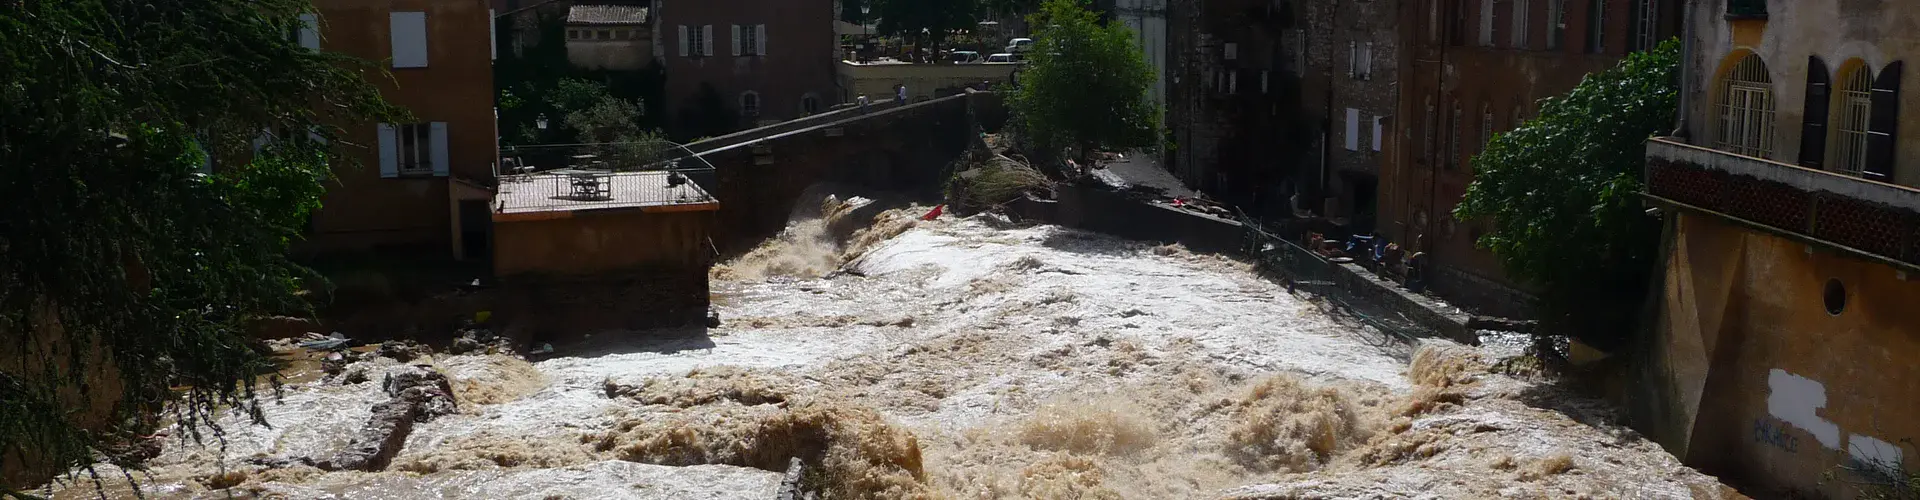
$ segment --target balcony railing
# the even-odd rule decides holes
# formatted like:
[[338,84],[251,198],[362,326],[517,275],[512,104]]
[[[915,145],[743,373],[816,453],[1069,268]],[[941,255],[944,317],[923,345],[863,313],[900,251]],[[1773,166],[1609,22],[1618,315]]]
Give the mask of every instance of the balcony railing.
[[1905,267],[1920,267],[1920,190],[1685,144],[1670,138],[1654,138],[1647,143],[1646,195],[1654,202],[1708,213],[1805,240],[1859,253]]
[[640,142],[554,145],[511,146],[501,149],[502,169],[498,174],[495,211],[504,214],[626,208],[713,205],[717,200],[700,184],[713,182],[713,167],[681,145],[662,140]]

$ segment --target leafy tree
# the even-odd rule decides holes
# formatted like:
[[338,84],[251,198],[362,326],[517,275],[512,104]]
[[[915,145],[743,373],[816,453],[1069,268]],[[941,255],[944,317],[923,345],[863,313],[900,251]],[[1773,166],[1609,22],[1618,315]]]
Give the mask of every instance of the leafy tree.
[[1048,0],[1032,19],[1032,25],[1044,27],[1036,34],[1035,49],[1029,53],[1030,62],[1020,76],[1020,85],[1009,102],[1037,156],[1043,159],[1070,147],[1083,156],[1098,150],[1115,150],[1156,146],[1160,127],[1159,109],[1149,98],[1154,74],[1127,28],[1117,23],[1102,25],[1081,0]]
[[[288,36],[299,28],[298,14],[314,10],[307,0],[28,0],[0,9],[0,204],[0,378],[0,484],[23,485],[102,458],[132,466],[139,460],[118,446],[119,438],[148,431],[161,410],[197,440],[223,408],[248,410],[259,421],[255,383],[277,367],[252,347],[244,326],[264,314],[304,314],[311,309],[298,292],[311,275],[286,257],[287,244],[301,234],[334,165],[346,168],[341,127],[404,119],[365,79],[386,76],[381,67],[337,53],[305,50]],[[252,143],[266,130],[275,139],[255,153]],[[209,151],[218,164],[211,173],[201,173]]]
[[1646,295],[1661,229],[1656,220],[1646,216],[1641,201],[1644,141],[1674,124],[1677,96],[1678,43],[1669,41],[1648,52],[1631,54],[1616,67],[1588,76],[1566,95],[1544,100],[1538,116],[1513,130],[1496,136],[1473,161],[1477,175],[1453,215],[1463,221],[1489,220],[1493,228],[1476,243],[1493,251],[1513,276],[1541,288],[1543,319],[1556,329],[1603,347],[1615,345],[1634,329],[1635,312]]
[[938,56],[939,49],[952,31],[974,29],[978,21],[978,15],[983,11],[979,0],[870,0],[872,4],[872,15],[879,19],[877,30],[880,34],[890,36],[902,36],[917,42],[935,62],[942,62]]
[[643,129],[639,123],[641,110],[631,101],[605,96],[597,103],[567,115],[565,119],[566,126],[574,131],[579,142],[593,145],[594,152],[604,158],[611,159],[616,168],[629,169],[646,165],[662,159],[661,155],[668,146],[660,137]]

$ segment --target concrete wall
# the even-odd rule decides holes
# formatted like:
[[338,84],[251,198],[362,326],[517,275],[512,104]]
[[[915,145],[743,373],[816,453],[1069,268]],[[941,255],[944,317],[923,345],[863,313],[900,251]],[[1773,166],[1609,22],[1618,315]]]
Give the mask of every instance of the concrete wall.
[[1062,226],[1102,233],[1123,238],[1171,244],[1178,243],[1193,251],[1219,253],[1236,252],[1245,240],[1246,234],[1242,225],[1238,222],[1139,200],[1104,188],[1073,185],[1058,186],[1056,200],[1022,200],[1015,207],[1022,216]]
[[[1717,96],[1715,83],[1739,54],[1755,53],[1765,61],[1773,87],[1775,120],[1773,160],[1796,163],[1800,150],[1809,55],[1822,58],[1833,82],[1844,76],[1837,73],[1850,61],[1872,67],[1876,78],[1889,63],[1906,60],[1920,51],[1920,12],[1901,2],[1767,2],[1768,18],[1756,20],[1726,20],[1724,1],[1691,3],[1688,14],[1693,31],[1693,44],[1686,65],[1687,130],[1692,144],[1711,146],[1716,129],[1710,104]],[[1920,143],[1920,126],[1903,117],[1896,142],[1894,182],[1920,187],[1920,148],[1906,145]],[[1920,109],[1920,92],[1916,92],[1916,69],[1904,70],[1900,109]]]
[[[388,68],[392,78],[370,72],[369,79],[390,102],[409,109],[419,122],[447,122],[451,175],[479,180],[491,180],[496,151],[491,54],[488,42],[492,24],[485,0],[317,0],[322,49],[382,62],[391,60],[389,14],[394,11],[422,11],[427,13],[429,65],[425,68]],[[359,165],[339,165],[333,170],[338,180],[329,186],[308,238],[296,246],[296,252],[309,253],[405,246],[440,255],[451,255],[452,215],[448,209],[449,187],[446,177],[380,178],[375,123],[342,124],[346,132],[337,150],[358,160]]]
[[1013,72],[1022,65],[1015,63],[945,64],[873,63],[859,63],[842,60],[836,64],[837,76],[843,95],[837,96],[843,102],[853,102],[858,96],[865,95],[872,101],[894,100],[894,86],[903,84],[907,86],[909,101],[917,102],[943,96],[941,89],[960,89],[989,82],[996,86],[1007,84]]
[[[1752,495],[1796,493],[1844,498],[1862,477],[1843,469],[1863,460],[1882,460],[1916,470],[1915,448],[1904,440],[1920,437],[1920,363],[1920,316],[1910,313],[1920,287],[1891,268],[1734,225],[1712,217],[1683,211],[1669,218],[1664,286],[1654,334],[1642,345],[1631,404],[1636,426],[1692,465],[1740,484]],[[1830,315],[1823,296],[1830,280],[1845,288],[1845,309]],[[1822,481],[1826,473],[1836,473],[1836,480]]]
[[[691,103],[704,82],[714,85],[730,109],[738,111],[740,95],[751,90],[760,95],[760,119],[785,120],[803,115],[802,98],[808,95],[816,97],[822,109],[832,104],[840,93],[835,84],[833,55],[838,45],[832,26],[832,2],[820,1],[760,0],[657,0],[654,5],[656,20],[654,30],[667,73],[666,98],[671,103]],[[731,25],[767,25],[767,55],[732,56]],[[713,56],[679,56],[678,28],[683,25],[691,27],[713,25]],[[673,108],[667,112],[677,114],[682,110]]]
[[703,274],[711,264],[713,256],[709,241],[715,219],[713,210],[667,211],[675,207],[520,214],[496,214],[494,223],[496,238],[494,262],[495,275],[505,281],[528,277],[589,277],[630,274],[637,271],[696,269]]

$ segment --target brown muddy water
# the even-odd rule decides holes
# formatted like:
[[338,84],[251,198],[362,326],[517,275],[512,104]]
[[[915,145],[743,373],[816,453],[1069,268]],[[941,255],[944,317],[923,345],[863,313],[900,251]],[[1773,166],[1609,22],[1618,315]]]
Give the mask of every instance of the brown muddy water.
[[[1070,499],[1257,498],[1733,498],[1734,494],[1611,421],[1606,408],[1526,378],[1492,373],[1489,353],[1443,343],[1428,344],[1409,360],[1380,334],[1330,316],[1315,302],[1261,279],[1242,262],[1045,226],[1017,226],[991,216],[918,222],[926,206],[888,211],[856,231],[834,235],[834,217],[863,202],[835,200],[767,244],[712,272],[722,326],[700,332],[601,332],[586,354],[530,363],[506,356],[434,356],[421,360],[449,377],[461,412],[417,425],[392,465],[380,472],[333,472],[268,460],[320,456],[339,448],[384,396],[378,381],[400,363],[380,358],[359,363],[372,381],[354,384],[326,378],[301,379],[266,409],[272,428],[227,419],[225,446],[172,442],[139,483],[154,498],[772,498],[792,457],[808,463],[806,484],[827,498]],[[91,498],[91,484],[50,488],[57,498]],[[108,486],[109,496],[129,496],[124,482]]]

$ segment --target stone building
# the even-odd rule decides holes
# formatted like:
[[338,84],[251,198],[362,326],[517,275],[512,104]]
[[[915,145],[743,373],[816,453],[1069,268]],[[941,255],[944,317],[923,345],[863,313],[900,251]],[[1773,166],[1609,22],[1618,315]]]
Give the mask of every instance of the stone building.
[[1384,236],[1428,253],[1434,267],[1432,287],[1460,305],[1494,314],[1526,315],[1527,294],[1511,285],[1492,254],[1476,248],[1474,242],[1486,228],[1483,222],[1460,222],[1450,216],[1474,176],[1470,160],[1494,133],[1508,130],[1538,111],[1538,100],[1570,91],[1587,73],[1609,68],[1628,52],[1647,48],[1677,32],[1680,0],[1412,0],[1399,11],[1401,52],[1397,53],[1399,98],[1397,135],[1389,133],[1390,157],[1382,168],[1378,204],[1378,228]]
[[[733,115],[734,129],[795,118],[828,109],[840,93],[836,86],[834,11],[831,1],[751,0],[655,0],[653,7],[655,19],[655,54],[664,64],[667,76],[666,101],[681,106],[669,112],[689,116],[719,112]],[[702,102],[719,105],[706,110],[696,104]]]
[[1300,161],[1303,127],[1299,126],[1298,80],[1286,73],[1288,58],[1281,40],[1293,17],[1278,0],[1200,0],[1169,10],[1167,63],[1168,79],[1166,120],[1173,151],[1165,159],[1170,169],[1187,185],[1257,213],[1284,207],[1284,186],[1300,183],[1287,178]]
[[1911,312],[1920,291],[1920,149],[1913,94],[1903,93],[1904,59],[1920,55],[1920,11],[1892,2],[1809,2],[1719,0],[1688,3],[1680,123],[1676,137],[1655,138],[1647,145],[1647,200],[1664,214],[1661,288],[1652,331],[1634,351],[1630,405],[1636,426],[1691,465],[1731,481],[1756,497],[1848,498],[1916,472],[1914,439],[1920,428],[1920,316]]
[[591,69],[623,70],[627,71],[643,69],[653,64],[652,27],[648,8],[641,6],[617,5],[573,5],[568,11],[566,22],[566,44],[568,61],[575,67]]
[[1296,8],[1304,21],[1287,32],[1284,40],[1294,60],[1290,67],[1300,69],[1302,106],[1317,126],[1313,158],[1305,166],[1324,187],[1323,195],[1300,201],[1304,208],[1319,210],[1337,222],[1345,222],[1355,233],[1372,233],[1378,197],[1379,172],[1391,142],[1386,137],[1394,128],[1398,102],[1398,41],[1400,4],[1397,0],[1315,1],[1299,2]]

